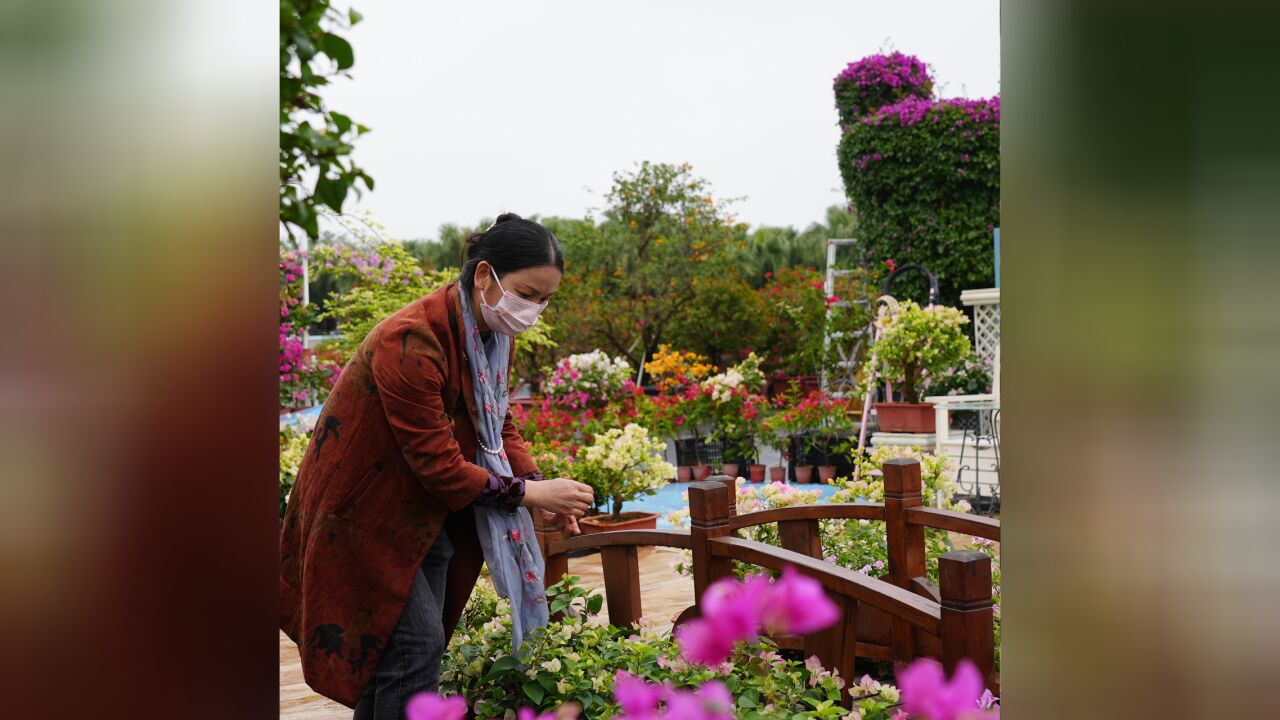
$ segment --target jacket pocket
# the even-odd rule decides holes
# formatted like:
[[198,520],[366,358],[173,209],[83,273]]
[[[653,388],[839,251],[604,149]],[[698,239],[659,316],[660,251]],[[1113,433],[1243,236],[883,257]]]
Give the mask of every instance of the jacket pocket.
[[382,476],[385,469],[385,462],[379,459],[366,469],[361,478],[351,485],[343,495],[341,499],[333,506],[336,513],[346,510],[356,503],[363,494]]

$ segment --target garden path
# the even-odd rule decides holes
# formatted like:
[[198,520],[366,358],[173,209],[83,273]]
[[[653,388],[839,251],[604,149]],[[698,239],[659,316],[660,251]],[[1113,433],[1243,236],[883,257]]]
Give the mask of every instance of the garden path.
[[[693,586],[691,578],[678,575],[672,566],[679,557],[678,551],[662,548],[639,548],[638,559],[642,589],[642,605],[646,615],[669,627],[677,614],[693,603]],[[350,720],[352,711],[315,693],[304,682],[296,645],[285,635],[280,632],[280,717],[292,720]],[[568,560],[570,574],[580,576],[582,587],[604,589],[599,553]],[[602,614],[607,618],[607,607]]]

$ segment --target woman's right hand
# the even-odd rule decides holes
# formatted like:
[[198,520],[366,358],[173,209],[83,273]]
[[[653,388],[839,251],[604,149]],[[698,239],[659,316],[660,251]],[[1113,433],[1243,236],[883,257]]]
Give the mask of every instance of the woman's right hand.
[[590,486],[567,478],[557,478],[526,483],[523,505],[540,508],[557,514],[580,517],[593,505],[594,493]]

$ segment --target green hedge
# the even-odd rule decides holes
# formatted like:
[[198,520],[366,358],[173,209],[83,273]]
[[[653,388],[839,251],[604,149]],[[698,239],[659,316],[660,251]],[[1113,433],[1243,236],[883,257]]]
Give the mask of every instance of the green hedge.
[[[858,236],[865,252],[864,260],[875,268],[919,262],[938,275],[942,304],[957,305],[961,289],[991,286],[994,281],[992,231],[999,223],[999,96],[984,100],[934,100],[910,97],[868,113],[846,127],[838,149],[839,165],[849,200],[858,216]],[[917,278],[894,288],[894,295],[922,299]]]

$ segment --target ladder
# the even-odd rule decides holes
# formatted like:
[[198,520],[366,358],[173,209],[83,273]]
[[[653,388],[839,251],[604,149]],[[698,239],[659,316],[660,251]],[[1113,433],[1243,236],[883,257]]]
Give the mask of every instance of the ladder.
[[[840,398],[853,397],[857,391],[857,375],[873,325],[850,332],[833,330],[831,320],[833,314],[855,307],[863,308],[870,316],[870,303],[865,297],[854,299],[843,298],[835,303],[827,303],[823,342],[824,356],[828,356],[834,346],[836,361],[829,365],[824,363],[820,373],[821,389],[828,395]],[[854,246],[858,241],[853,238],[833,238],[827,240],[826,274],[824,288],[827,297],[834,295],[836,278],[852,275],[855,270],[836,268],[837,252],[841,246]]]

